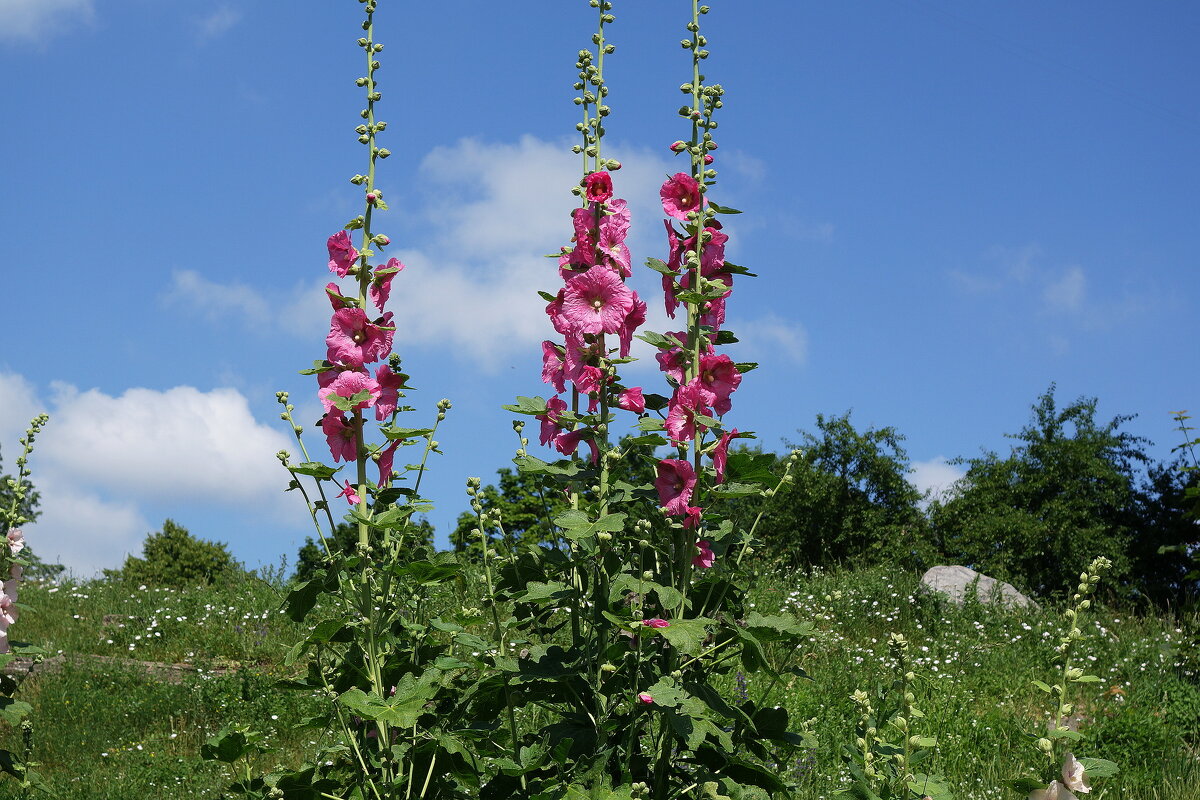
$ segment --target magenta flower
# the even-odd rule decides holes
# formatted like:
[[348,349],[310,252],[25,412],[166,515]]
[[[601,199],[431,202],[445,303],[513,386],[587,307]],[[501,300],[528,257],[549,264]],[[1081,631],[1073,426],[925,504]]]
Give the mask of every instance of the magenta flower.
[[386,265],[377,266],[374,271],[368,291],[372,303],[382,312],[390,296],[391,283],[396,274],[404,269],[404,265],[396,258],[390,258]]
[[611,228],[606,228],[602,223],[598,247],[599,254],[603,263],[616,270],[621,277],[627,278],[632,275],[631,264],[631,255],[622,233],[619,237],[613,233]]
[[555,319],[555,328],[561,332],[573,328],[585,333],[618,333],[633,307],[634,294],[610,268],[598,266],[571,278],[560,292],[561,307]]
[[579,428],[575,430],[562,433],[555,437],[554,445],[562,455],[573,455],[576,451],[580,440],[586,441],[591,451],[591,463],[597,463],[599,456],[599,451],[590,430],[586,428]]
[[579,392],[590,396],[596,394],[600,391],[603,374],[599,368],[591,365],[585,365],[580,368],[574,380],[574,384]]
[[327,239],[327,245],[329,256],[329,269],[340,277],[345,277],[360,255],[353,246],[347,231],[342,230]]
[[350,505],[356,505],[361,502],[361,498],[357,493],[355,488],[348,479],[344,483],[344,490],[336,496],[341,497],[346,497],[347,501]]
[[[664,220],[668,239],[668,259],[666,263],[668,267],[674,270],[679,270],[682,265],[682,258],[683,248],[679,236],[670,220]],[[668,316],[673,319],[679,302],[676,298],[676,288],[675,277],[663,273],[661,277],[665,301],[665,309]]]
[[601,234],[605,233],[613,239],[619,239],[623,241],[627,237],[631,222],[631,213],[628,208],[625,200],[617,198],[607,203],[605,213],[602,217],[599,224]]
[[639,702],[646,705],[653,704],[654,700],[652,694],[645,692],[640,692],[637,697]]
[[706,540],[699,540],[696,544],[698,554],[692,558],[693,567],[706,569],[713,567],[715,560],[715,555],[712,550],[710,542]]
[[355,405],[352,410],[368,409],[375,404],[380,397],[381,390],[379,383],[368,374],[355,371],[345,371],[340,373],[327,387],[319,389],[318,394],[326,413],[334,410],[335,398],[339,397],[348,399],[363,391],[369,392],[368,398]]
[[724,483],[729,444],[733,439],[738,437],[738,430],[735,428],[721,436],[711,452],[711,456],[716,474],[716,484]]
[[638,414],[644,413],[645,409],[645,401],[641,387],[633,387],[621,392],[617,401],[618,406],[625,410]]
[[696,476],[691,464],[684,460],[676,459],[663,459],[658,463],[655,484],[660,500],[660,504],[670,515],[682,515],[686,513],[696,482]]
[[633,291],[631,309],[622,322],[618,331],[620,346],[620,357],[624,358],[629,356],[633,336],[635,332],[646,320],[647,305]]
[[355,425],[351,423],[339,412],[329,412],[321,419],[321,427],[326,436],[335,463],[341,460],[348,462],[356,461],[358,456],[356,429]]
[[554,441],[560,430],[558,420],[562,412],[568,407],[565,401],[556,396],[547,401],[547,414],[535,416],[541,421],[540,443],[544,446]]
[[558,393],[565,391],[565,382],[563,352],[561,347],[547,340],[542,342],[543,360],[542,379],[544,383],[552,385]]
[[643,625],[647,627],[658,629],[667,628],[670,624],[667,620],[659,618],[652,618],[643,620]]
[[686,222],[688,212],[696,211],[701,207],[702,197],[698,182],[688,174],[680,172],[671,177],[661,186],[660,193],[664,212],[669,216]]
[[379,323],[390,325],[390,311],[374,323],[369,321],[364,310],[359,308],[344,308],[334,312],[326,341],[328,348],[327,359],[357,368],[386,357],[391,348],[391,331],[384,330]]
[[717,414],[722,415],[728,412],[731,408],[730,395],[738,388],[743,376],[738,372],[734,363],[726,354],[701,356],[699,380],[714,396],[713,406]]
[[388,364],[384,363],[379,366],[376,371],[376,380],[380,388],[380,393],[375,405],[376,415],[377,420],[384,421],[394,413],[399,401],[399,391],[405,387],[405,383],[408,377],[406,374],[394,372]]
[[590,173],[584,180],[585,198],[591,203],[603,203],[609,200],[613,194],[613,186],[610,174],[605,171]]
[[711,406],[713,399],[712,393],[702,385],[699,379],[695,379],[684,386],[677,389],[670,403],[667,418],[664,424],[670,438],[675,442],[688,441],[696,438],[696,415],[711,416],[713,412]]
[[688,506],[685,513],[681,519],[682,525],[685,529],[697,529],[701,525],[703,509],[699,507]]
[[379,469],[379,476],[378,485],[383,486],[390,482],[392,474],[394,458],[396,452],[402,441],[398,439],[392,441],[385,447],[378,449],[371,457],[377,462]]
[[336,283],[331,282],[326,285],[326,292],[332,306],[335,311],[344,308],[348,307],[347,299],[341,294],[340,289]]

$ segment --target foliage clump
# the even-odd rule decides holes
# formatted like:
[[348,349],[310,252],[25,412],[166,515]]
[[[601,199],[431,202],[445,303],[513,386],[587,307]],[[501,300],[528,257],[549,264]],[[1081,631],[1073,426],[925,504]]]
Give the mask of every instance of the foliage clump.
[[184,527],[169,518],[164,521],[161,531],[150,534],[144,542],[141,558],[129,555],[119,569],[103,571],[108,579],[149,586],[184,588],[197,585],[210,585],[241,571],[243,567],[232,557],[224,543],[212,542],[195,537]]

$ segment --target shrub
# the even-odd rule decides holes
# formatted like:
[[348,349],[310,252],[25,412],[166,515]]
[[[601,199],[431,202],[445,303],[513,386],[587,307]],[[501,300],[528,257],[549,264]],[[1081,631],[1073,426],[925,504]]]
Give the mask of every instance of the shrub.
[[149,535],[143,544],[142,558],[128,556],[120,569],[103,571],[108,579],[153,586],[182,588],[199,584],[211,584],[243,569],[227,550],[224,543],[212,542],[196,538],[187,529],[168,518],[160,531]]

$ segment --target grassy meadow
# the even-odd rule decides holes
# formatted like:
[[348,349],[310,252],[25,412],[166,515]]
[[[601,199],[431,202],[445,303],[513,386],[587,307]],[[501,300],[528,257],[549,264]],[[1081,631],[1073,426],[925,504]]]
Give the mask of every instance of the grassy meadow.
[[[237,721],[263,733],[270,752],[260,757],[259,768],[296,765],[328,732],[299,725],[320,708],[320,698],[276,685],[290,675],[283,658],[301,630],[278,611],[283,591],[278,582],[247,578],[230,585],[177,591],[101,581],[24,586],[20,600],[30,607],[13,629],[16,637],[66,657],[60,671],[37,671],[23,682],[16,696],[34,706],[33,759],[59,796],[76,800],[216,798],[231,779],[228,768],[200,760],[201,745],[224,724]],[[752,602],[759,611],[789,610],[817,627],[801,658],[808,677],[772,686],[741,682],[727,687],[728,697],[744,696],[786,706],[796,722],[807,720],[820,745],[796,763],[780,766],[802,777],[805,800],[829,799],[847,779],[839,751],[853,740],[856,715],[850,693],[889,683],[887,634],[900,631],[909,639],[919,684],[917,704],[926,714],[917,731],[939,739],[932,771],[945,775],[959,798],[1019,798],[1000,782],[1030,773],[1037,755],[1028,734],[1043,728],[1049,718],[1047,697],[1030,686],[1033,679],[1052,681],[1049,653],[1063,625],[1057,608],[1008,612],[972,603],[960,609],[920,592],[916,575],[875,570],[804,575],[763,573]],[[1105,782],[1091,797],[1167,800],[1200,800],[1200,680],[1194,643],[1197,619],[1100,606],[1086,620],[1083,654],[1101,683],[1084,686],[1077,705],[1080,728],[1088,737],[1076,754],[1101,756],[1120,763],[1123,773]],[[173,682],[154,677],[126,660],[190,665]],[[481,588],[463,584],[459,601],[477,605]],[[20,732],[3,730],[3,746],[21,752]],[[0,798],[17,797],[12,780],[0,780]]]

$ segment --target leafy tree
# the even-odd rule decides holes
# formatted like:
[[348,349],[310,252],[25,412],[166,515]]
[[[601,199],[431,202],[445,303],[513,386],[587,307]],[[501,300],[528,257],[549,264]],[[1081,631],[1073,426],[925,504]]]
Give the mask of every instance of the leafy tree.
[[108,579],[140,584],[181,588],[201,584],[211,584],[230,577],[241,569],[222,543],[212,542],[193,537],[187,529],[166,518],[161,531],[149,535],[144,542],[142,558],[128,556],[122,567],[116,570],[103,570]]
[[757,532],[766,543],[768,552],[794,567],[844,563],[871,564],[889,561],[920,567],[934,557],[927,524],[918,504],[922,497],[907,479],[910,469],[901,434],[891,427],[856,430],[848,412],[839,416],[816,415],[816,432],[800,431],[804,441],[794,446],[798,457],[792,469],[792,482],[781,485],[773,498],[746,502],[738,515],[742,525],[749,525],[761,510],[763,516]]
[[1128,581],[1131,591],[1158,605],[1184,605],[1195,601],[1200,590],[1200,572],[1196,560],[1197,539],[1200,535],[1200,522],[1195,515],[1193,492],[1200,486],[1200,473],[1186,471],[1181,461],[1151,465],[1138,497],[1137,522],[1129,553],[1131,565]]
[[1130,552],[1138,524],[1137,467],[1149,461],[1142,449],[1147,440],[1119,430],[1132,415],[1117,416],[1103,426],[1095,421],[1097,398],[1080,398],[1060,409],[1056,401],[1054,383],[1033,405],[1031,422],[1012,438],[1017,442],[1006,457],[990,451],[977,458],[957,461],[969,465],[955,495],[943,503],[936,502],[930,507],[934,530],[947,556],[954,562],[966,564],[1037,593],[1050,593],[1072,583],[1094,557],[1102,555],[1112,559],[1114,579],[1128,583],[1132,567]]
[[[295,579],[299,581],[309,580],[317,569],[326,566],[328,558],[321,542],[308,537],[298,552]],[[327,541],[332,551],[337,554],[350,555],[356,550],[359,540],[358,525],[342,521],[336,525],[332,537],[327,537]],[[426,546],[432,546],[435,528],[427,520],[421,519],[414,525],[419,537],[419,543]]]

